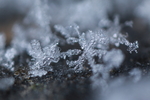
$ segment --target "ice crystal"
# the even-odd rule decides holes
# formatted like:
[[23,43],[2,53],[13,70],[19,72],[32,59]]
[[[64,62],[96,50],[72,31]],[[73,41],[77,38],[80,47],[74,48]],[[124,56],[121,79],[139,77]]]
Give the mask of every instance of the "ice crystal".
[[[82,51],[81,57],[80,55],[78,59],[79,60],[73,61],[67,61],[67,64],[70,66],[75,66],[75,69],[82,69],[85,62],[86,61],[88,61],[88,64],[91,65],[95,64],[94,57],[94,56],[98,56],[100,59],[102,55],[105,54],[105,50],[100,49],[96,49],[96,46],[95,46],[98,40],[99,39],[100,39],[97,34],[95,34],[91,31],[90,31],[86,34],[84,33],[80,34],[77,30],[78,35],[79,39],[78,37],[78,42],[81,47]],[[90,37],[86,36],[88,35],[92,36]]]
[[[121,34],[120,31],[121,31],[121,27],[119,24],[119,19],[116,17],[114,21],[115,22],[106,21],[112,26],[106,26],[109,28],[106,30],[105,31],[102,27],[100,30],[93,32],[94,31],[89,31],[85,33],[80,33],[79,28],[80,27],[76,25],[67,27],[65,29],[64,27],[59,25],[55,26],[56,31],[60,32],[64,37],[65,38],[67,43],[73,45],[74,43],[78,43],[80,45],[81,49],[81,54],[78,58],[78,60],[72,61],[67,60],[67,64],[71,67],[74,67],[74,69],[82,70],[84,65],[86,61],[88,61],[88,65],[93,66],[96,64],[95,57],[98,57],[98,60],[102,61],[102,56],[104,56],[104,62],[108,64],[107,60],[108,61],[110,60],[110,65],[117,67],[117,66],[119,67],[123,60],[123,55],[121,51],[114,50],[114,53],[112,49],[112,54],[110,52],[110,56],[115,56],[117,60],[120,56],[119,61],[114,59],[111,61],[108,56],[109,52],[106,56],[105,54],[108,52],[109,46],[110,44],[115,46],[118,47],[119,47],[120,44],[123,44],[127,46],[129,48],[127,49],[131,54],[133,51],[137,52],[138,44],[138,43],[136,40],[134,43],[130,43],[126,38],[126,36]],[[71,53],[73,54],[69,55],[70,57],[74,55],[79,55]],[[63,53],[64,58],[66,58],[65,53]],[[70,40],[72,42],[67,42]],[[105,59],[108,58],[109,60]],[[113,55],[113,54],[117,54],[115,55]],[[68,50],[67,52],[69,52]],[[67,56],[67,53],[66,54]]]
[[62,52],[61,54],[61,58],[66,59],[66,57],[71,57],[73,55],[77,55],[81,54],[81,50],[77,49],[72,49],[74,50],[69,50],[65,52]]
[[36,40],[32,40],[31,43],[31,47],[29,51],[29,53],[33,58],[33,62],[30,66],[30,70],[32,71],[29,71],[29,74],[31,74],[31,76],[41,76],[46,74],[47,72],[47,71],[43,69],[46,67],[48,67],[50,70],[51,68],[50,64],[53,62],[53,63],[57,63],[59,61],[60,57],[60,52],[58,46],[57,48],[57,44],[52,44],[43,48],[41,47],[40,42]]
[[[76,60],[67,60],[66,63],[72,68],[78,72],[78,70],[84,70],[85,67],[90,66],[92,69],[93,75],[91,78],[91,79],[93,82],[93,87],[96,88],[100,86],[104,91],[107,87],[108,89],[108,81],[110,78],[110,71],[114,69],[112,68],[119,68],[122,63],[124,59],[124,55],[122,51],[119,49],[112,49],[111,50],[110,45],[114,45],[112,46],[119,48],[120,45],[125,45],[129,48],[127,49],[131,54],[134,50],[137,54],[138,44],[138,43],[136,40],[134,43],[130,43],[126,38],[127,38],[127,36],[120,33],[121,31],[122,25],[119,25],[119,18],[117,17],[116,16],[113,22],[112,22],[106,19],[105,18],[105,22],[101,23],[103,24],[99,23],[99,27],[101,27],[96,31],[88,31],[85,33],[80,33],[79,28],[80,27],[75,25],[73,26],[67,27],[65,28],[59,25],[55,26],[55,29],[63,35],[66,40],[66,43],[73,45],[75,44],[73,43],[78,43],[81,49],[80,54],[76,53],[72,53],[67,57],[70,57],[74,55],[78,55],[78,59]],[[63,54],[64,60],[68,54],[67,53],[67,52],[71,51],[69,50],[65,53],[67,54],[63,53]],[[129,23],[125,23],[125,25],[130,25],[130,27],[132,23],[131,22]],[[70,40],[72,42],[67,42]],[[107,29],[103,28],[106,27],[107,27]],[[95,58],[96,56],[96,60]]]

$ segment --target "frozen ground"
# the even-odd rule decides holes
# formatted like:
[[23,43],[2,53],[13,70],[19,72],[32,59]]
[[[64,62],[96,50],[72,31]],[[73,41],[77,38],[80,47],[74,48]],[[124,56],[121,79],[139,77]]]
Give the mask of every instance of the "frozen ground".
[[38,0],[34,1],[26,0],[27,1],[14,0],[14,3],[11,3],[11,0],[6,0],[4,1],[0,1],[0,65],[0,99],[5,100],[81,100],[142,100],[149,100],[150,85],[149,84],[150,59],[149,58],[150,54],[149,49],[150,44],[149,37],[150,28],[149,7],[150,0],[113,0],[56,0]]

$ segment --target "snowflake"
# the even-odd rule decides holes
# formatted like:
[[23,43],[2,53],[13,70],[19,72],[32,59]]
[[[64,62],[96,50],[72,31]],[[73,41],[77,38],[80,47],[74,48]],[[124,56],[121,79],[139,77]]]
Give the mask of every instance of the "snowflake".
[[46,74],[48,70],[47,71],[43,68],[49,68],[49,70],[53,70],[52,69],[50,65],[53,61],[53,63],[57,63],[59,61],[60,57],[60,52],[58,46],[57,48],[57,44],[52,44],[43,48],[41,46],[40,42],[36,40],[32,40],[31,43],[31,47],[29,51],[29,54],[34,58],[32,59],[33,61],[30,65],[30,69],[29,74],[31,74],[31,76],[41,76]]

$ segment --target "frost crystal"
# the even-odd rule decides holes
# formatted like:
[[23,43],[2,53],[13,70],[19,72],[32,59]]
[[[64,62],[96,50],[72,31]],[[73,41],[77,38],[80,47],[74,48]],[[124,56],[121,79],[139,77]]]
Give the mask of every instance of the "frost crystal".
[[[105,54],[105,50],[100,50],[95,48],[97,47],[95,46],[99,38],[97,34],[95,34],[91,31],[90,31],[86,34],[84,33],[80,34],[77,29],[78,37],[79,37],[78,42],[81,47],[82,51],[81,57],[80,55],[78,59],[79,60],[73,61],[67,61],[67,64],[70,66],[75,66],[75,69],[80,69],[80,71],[83,67],[83,63],[84,65],[85,61],[88,61],[88,64],[91,65],[95,64],[94,57],[94,56],[98,56],[100,59],[102,55]],[[90,36],[92,37],[89,37]]]
[[[31,46],[30,48],[29,46],[29,54],[33,57],[33,61],[30,65],[30,69],[31,69],[29,73],[33,76],[39,76],[36,74],[40,71],[37,70],[41,70],[41,71],[41,73],[46,74],[47,71],[44,69],[49,67],[51,71],[51,69],[49,65],[53,62],[53,63],[57,63],[58,62],[60,58],[62,58],[66,60],[66,64],[69,65],[70,68],[74,68],[76,71],[80,70],[84,70],[85,65],[87,65],[91,67],[93,71],[93,73],[101,73],[103,78],[106,79],[109,77],[109,70],[110,70],[114,67],[118,68],[121,64],[124,58],[124,57],[121,51],[116,49],[109,51],[111,45],[118,47],[122,44],[128,46],[128,51],[130,52],[134,51],[137,52],[136,50],[138,47],[138,42],[136,41],[135,43],[131,43],[127,40],[125,36],[120,33],[121,29],[121,27],[119,24],[119,20],[117,16],[112,23],[111,21],[110,21],[106,19],[101,23],[103,24],[99,23],[100,28],[98,30],[94,31],[88,31],[84,33],[80,33],[79,28],[80,27],[75,24],[72,26],[64,27],[61,25],[55,25],[55,30],[62,36],[53,39],[57,40],[59,38],[60,45],[64,46],[66,43],[70,45],[79,44],[79,45],[81,49],[70,49],[65,52],[60,52],[58,46],[57,48],[57,43],[55,43],[55,41],[50,44],[50,41],[43,44],[42,42],[46,40],[42,39],[38,39],[41,41],[33,40],[32,39]],[[52,36],[55,36],[51,34],[43,33],[46,35],[43,37],[49,37],[49,40],[52,40]],[[75,54],[79,58],[76,60],[72,59]],[[115,59],[110,58],[114,55]],[[37,27],[43,28],[41,30],[45,27],[40,26]],[[103,27],[107,27],[107,29],[103,29]],[[105,66],[107,66],[106,68],[102,68]],[[43,74],[39,74],[40,77]],[[71,58],[72,60],[71,60],[67,58]],[[47,27],[47,24],[44,26]],[[50,31],[46,31],[51,33]],[[98,67],[99,66],[100,66],[102,67]]]
[[40,42],[36,40],[32,40],[31,43],[31,51],[29,52],[32,57],[38,59],[43,58],[44,55],[41,48]]
[[[127,49],[131,54],[134,50],[137,54],[138,43],[136,40],[134,43],[130,43],[126,38],[128,36],[123,35],[120,33],[121,29],[121,25],[119,25],[119,19],[116,17],[113,22],[109,21],[103,22],[102,25],[99,23],[101,28],[97,31],[93,32],[94,31],[89,31],[85,33],[80,33],[79,30],[79,26],[68,27],[70,28],[70,29],[62,27],[63,26],[56,27],[54,28],[58,31],[65,37],[68,44],[72,44],[77,43],[80,45],[81,51],[79,55],[77,60],[71,60],[73,61],[67,60],[66,62],[72,69],[72,67],[76,70],[85,70],[83,69],[87,66],[84,65],[89,65],[92,69],[93,75],[91,78],[92,82],[93,80],[93,85],[98,86],[98,84],[102,86],[100,87],[107,87],[107,82],[109,78],[109,73],[115,66],[115,68],[119,68],[122,63],[124,59],[124,55],[121,50],[117,49],[113,49],[109,51],[110,47],[110,45],[113,45],[114,47],[118,47],[121,45],[125,45],[129,48]],[[64,60],[66,58],[67,54],[63,53]],[[77,54],[72,54],[67,57],[70,57]],[[68,40],[72,40],[74,42],[68,42]],[[103,27],[107,27],[107,29],[103,29]],[[125,23],[129,25],[131,23]],[[78,34],[76,35],[71,35],[73,34]],[[72,30],[73,31],[68,31],[68,30]]]
[[44,56],[44,65],[50,65],[51,63],[52,62],[57,63],[59,61],[60,53],[58,46],[57,48],[57,43],[55,44],[53,44],[43,48]]
[[71,57],[73,55],[77,55],[81,54],[81,50],[77,49],[72,49],[74,50],[69,50],[65,52],[62,52],[61,54],[61,58],[66,59],[66,57]]
[[[102,29],[95,32],[89,31],[85,33],[80,33],[79,30],[79,26],[76,25],[67,27],[65,28],[59,25],[55,26],[55,29],[61,33],[66,39],[67,43],[70,44],[78,43],[82,49],[80,55],[82,55],[78,57],[78,60],[72,61],[67,60],[67,64],[71,67],[74,67],[74,69],[82,70],[84,65],[86,61],[88,61],[88,65],[93,66],[96,64],[95,57],[98,57],[98,59],[100,62],[103,55],[104,57],[104,62],[112,66],[113,67],[119,67],[122,62],[124,58],[124,57],[121,51],[119,50],[115,50],[115,49],[110,52],[107,53],[109,54],[106,54],[109,48],[109,46],[110,44],[115,46],[118,47],[119,47],[120,44],[124,44],[124,45],[128,46],[128,50],[131,54],[133,51],[137,52],[136,50],[138,47],[138,42],[131,43],[125,38],[127,37],[121,34],[120,33],[121,28],[119,25],[119,19],[116,17],[113,23],[109,21],[109,24],[113,25],[111,26],[106,26],[109,28],[106,30]],[[106,57],[110,54],[111,56],[115,56],[118,60],[112,59],[114,60],[108,61],[112,58]],[[68,50],[66,53],[62,53],[62,55],[65,59],[68,54],[67,53],[68,52],[69,52]],[[73,53],[68,56],[70,57],[74,55],[79,55],[77,54],[73,54]],[[68,40],[70,40],[73,42],[68,42]]]
[[29,51],[29,53],[33,58],[33,64],[30,65],[30,69],[29,74],[31,74],[31,76],[41,76],[46,74],[47,72],[47,71],[43,69],[47,67],[50,69],[51,69],[50,65],[53,61],[53,63],[57,63],[59,61],[60,57],[60,52],[58,46],[57,48],[57,44],[53,44],[45,47],[43,48],[41,48],[40,42],[36,40],[32,40],[31,43],[31,47]]

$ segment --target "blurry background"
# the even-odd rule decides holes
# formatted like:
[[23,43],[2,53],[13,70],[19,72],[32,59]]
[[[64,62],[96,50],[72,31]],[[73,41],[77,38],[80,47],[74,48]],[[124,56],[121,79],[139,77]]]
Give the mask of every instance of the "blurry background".
[[[133,26],[132,28],[128,27],[124,27],[121,31],[126,32],[129,34],[129,40],[132,41],[138,40],[139,41],[140,49],[139,54],[142,50],[142,52],[149,52],[149,47],[150,43],[149,39],[150,29],[150,16],[149,12],[150,12],[149,8],[150,0],[99,0],[48,0],[49,10],[48,10],[50,21],[50,25],[53,30],[54,25],[56,24],[60,24],[65,26],[70,25],[73,23],[75,23],[79,25],[81,31],[94,30],[103,19],[108,18],[109,20],[113,20],[115,15],[119,15],[120,21],[121,24],[126,22],[127,21],[133,21]],[[12,28],[15,22],[22,22],[24,17],[26,17],[28,13],[33,6],[34,2],[35,1],[25,0],[26,1],[20,0],[9,0],[0,0],[0,32],[4,32],[6,35],[7,39],[7,43],[9,43],[12,38],[13,34]],[[142,53],[142,56],[147,56],[147,53]]]
[[7,38],[7,42],[10,42],[11,39],[13,34],[12,31],[12,27],[16,21],[21,20],[25,15],[30,8],[31,4],[29,1],[30,0],[22,1],[24,0],[19,1],[21,0],[0,0],[0,32],[4,32],[6,34]]

